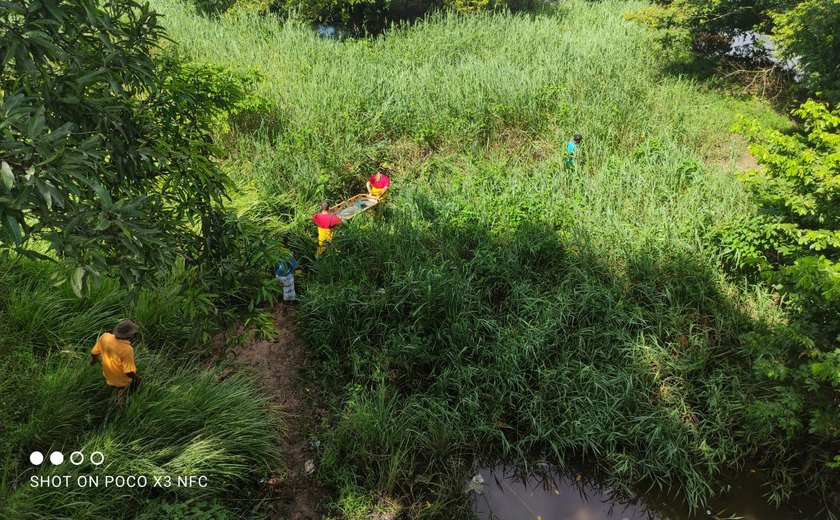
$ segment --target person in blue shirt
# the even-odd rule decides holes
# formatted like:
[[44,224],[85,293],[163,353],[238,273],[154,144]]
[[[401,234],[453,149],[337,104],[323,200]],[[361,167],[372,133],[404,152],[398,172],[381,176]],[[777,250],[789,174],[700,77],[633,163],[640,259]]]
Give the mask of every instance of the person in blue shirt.
[[[295,270],[299,269],[300,265],[291,253],[288,257],[279,260],[274,268],[275,276],[283,288],[283,301],[296,301],[296,296],[294,278]],[[284,245],[288,250],[289,246],[289,237],[284,235],[283,240]]]
[[571,166],[575,164],[575,158],[577,151],[577,149],[582,140],[582,136],[579,134],[575,134],[572,139],[568,143],[567,147],[566,162],[566,166]]

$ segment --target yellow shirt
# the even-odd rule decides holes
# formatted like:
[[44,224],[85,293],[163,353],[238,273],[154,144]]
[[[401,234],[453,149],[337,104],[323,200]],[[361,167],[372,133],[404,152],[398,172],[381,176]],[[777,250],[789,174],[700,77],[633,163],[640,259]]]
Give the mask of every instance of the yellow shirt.
[[117,339],[112,333],[105,333],[100,336],[90,354],[97,355],[101,355],[102,368],[104,376],[108,385],[118,387],[126,387],[131,383],[132,379],[125,374],[136,371],[133,350],[128,339]]

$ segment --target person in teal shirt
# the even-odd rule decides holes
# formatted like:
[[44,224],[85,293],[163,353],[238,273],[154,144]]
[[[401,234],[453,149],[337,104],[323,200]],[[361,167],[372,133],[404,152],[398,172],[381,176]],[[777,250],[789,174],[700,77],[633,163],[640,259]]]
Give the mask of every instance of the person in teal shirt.
[[582,140],[582,136],[579,134],[575,134],[572,139],[568,143],[567,148],[566,165],[570,166],[574,165],[577,149]]

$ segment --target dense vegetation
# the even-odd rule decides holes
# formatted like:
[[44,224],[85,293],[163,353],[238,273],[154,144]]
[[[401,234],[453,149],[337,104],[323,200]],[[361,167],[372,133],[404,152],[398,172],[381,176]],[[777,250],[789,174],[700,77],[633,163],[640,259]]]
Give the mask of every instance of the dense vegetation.
[[[340,255],[323,258],[308,275],[302,318],[310,343],[322,353],[327,379],[347,384],[322,474],[339,487],[345,513],[380,494],[406,498],[415,515],[436,514],[462,503],[460,478],[476,455],[567,463],[584,458],[615,484],[640,483],[679,490],[693,506],[711,495],[715,479],[733,473],[761,454],[781,500],[792,491],[800,452],[760,411],[786,405],[753,374],[759,355],[748,347],[748,334],[784,326],[784,317],[769,291],[744,290],[721,275],[716,233],[753,209],[729,170],[741,146],[725,136],[738,111],[782,125],[759,106],[722,99],[667,74],[668,62],[653,50],[656,35],[621,19],[633,6],[569,4],[547,17],[496,16],[468,19],[447,15],[372,41],[324,42],[292,23],[277,31],[271,18],[244,17],[203,20],[177,4],[166,4],[167,20],[185,51],[196,59],[235,68],[247,62],[264,78],[257,91],[283,111],[278,121],[253,135],[236,135],[231,164],[254,198],[267,194],[249,210],[288,219],[290,229],[307,230],[309,213],[323,195],[334,199],[360,190],[364,175],[383,159],[397,165],[395,196],[385,220],[355,224],[339,238]],[[573,131],[587,135],[585,162],[570,171],[563,168],[563,145]],[[568,28],[580,26],[590,32],[584,39]],[[828,487],[825,471],[815,480]]]
[[[248,379],[238,376],[217,383],[192,362],[204,343],[191,322],[209,331],[214,315],[229,309],[257,309],[273,297],[252,298],[274,253],[272,235],[287,230],[307,269],[301,285],[300,329],[319,358],[313,370],[332,403],[318,475],[335,493],[334,514],[361,519],[386,502],[414,517],[452,518],[469,515],[462,484],[478,459],[507,459],[521,465],[547,464],[588,471],[618,490],[664,489],[694,510],[747,467],[758,468],[776,502],[809,494],[825,512],[838,509],[837,441],[836,280],[836,114],[812,104],[799,115],[809,121],[801,137],[762,100],[726,97],[680,76],[656,42],[661,34],[627,19],[642,4],[568,2],[536,15],[489,14],[467,17],[445,13],[367,40],[326,41],[301,22],[235,9],[208,18],[180,0],[154,0],[172,43],[152,54],[198,74],[247,105],[209,123],[230,200],[218,206],[243,235],[210,261],[182,259],[160,271],[134,299],[108,276],[79,300],[68,287],[50,288],[51,274],[75,269],[12,256],[3,264],[0,336],[3,441],[2,506],[18,514],[51,510],[74,517],[84,513],[150,517],[252,511],[224,495],[229,489],[254,489],[254,480],[274,459],[271,419]],[[130,510],[117,510],[114,496],[80,493],[75,501],[21,485],[26,453],[48,437],[53,445],[127,446],[114,468],[198,467],[225,482],[203,496],[132,494]],[[144,329],[140,361],[154,378],[120,414],[111,414],[98,372],[68,361],[81,359],[98,332],[123,315],[135,317]],[[393,164],[394,191],[380,219],[356,219],[336,236],[337,249],[316,261],[311,215],[321,198],[341,199],[363,190],[364,179],[383,160]],[[740,123],[766,173],[739,180],[746,144],[728,132],[742,114],[754,123]],[[564,146],[573,133],[584,134],[580,159],[566,167]],[[11,398],[19,386],[23,396],[48,396],[62,388],[60,401]],[[66,408],[52,433],[38,419],[57,412]],[[97,401],[101,414],[72,414]],[[210,502],[175,505],[174,499],[208,498]],[[814,282],[801,292],[790,277]],[[827,317],[814,334],[814,315]]]
[[[136,305],[128,303],[127,293],[112,282],[106,282],[81,299],[66,285],[57,290],[48,282],[55,269],[49,265],[20,259],[4,265],[0,282],[0,446],[0,515],[4,518],[133,518],[145,514],[149,518],[174,517],[161,514],[169,508],[193,519],[199,510],[213,510],[223,514],[228,507],[242,508],[242,502],[226,502],[234,490],[243,498],[275,463],[276,449],[273,437],[277,427],[254,383],[242,374],[219,381],[220,369],[202,370],[194,360],[198,345],[189,319],[183,314],[190,303],[180,295],[183,273],[174,273],[166,286],[154,291],[141,291]],[[101,368],[88,365],[88,353],[98,334],[126,315],[143,325],[142,340],[135,345],[139,370],[146,378],[121,410],[116,406],[114,393],[103,384]],[[147,475],[151,483],[153,475],[207,475],[210,485],[205,488],[142,489],[79,487],[34,488],[29,485],[30,476],[69,475],[74,479],[79,475]],[[46,464],[37,472],[30,463],[28,454],[36,449],[46,454],[55,451],[103,452],[106,461],[101,467]]]
[[[761,167],[747,172],[743,178],[759,208],[758,214],[746,215],[723,228],[720,241],[729,266],[753,280],[761,280],[774,290],[788,318],[782,326],[750,334],[744,338],[758,356],[755,366],[757,376],[776,383],[770,390],[784,406],[756,406],[755,410],[777,424],[789,439],[806,437],[806,442],[815,444],[813,465],[799,477],[809,482],[816,473],[836,473],[840,462],[840,416],[837,390],[840,385],[840,317],[838,303],[840,245],[837,183],[840,173],[840,128],[837,107],[840,97],[840,41],[837,30],[840,19],[840,3],[835,0],[787,0],[733,1],[675,0],[644,7],[636,15],[660,29],[660,38],[667,44],[688,39],[701,59],[720,59],[728,50],[733,37],[753,31],[769,35],[770,45],[779,56],[793,62],[803,76],[798,95],[814,96],[791,112],[803,126],[797,132],[780,132],[754,121],[744,121],[735,128],[751,141],[751,150]],[[768,59],[759,55],[752,59]]]
[[[243,78],[208,67],[185,64],[176,55],[157,52],[165,36],[154,12],[134,1],[106,2],[89,1],[57,4],[36,2],[14,3],[0,11],[0,35],[2,111],[0,230],[4,260],[11,252],[35,258],[58,260],[72,269],[66,279],[78,296],[104,276],[118,277],[129,290],[154,286],[178,257],[193,269],[199,292],[218,294],[223,308],[272,302],[272,286],[247,274],[277,256],[278,246],[223,206],[230,181],[214,160],[223,152],[212,142],[211,133],[231,114],[247,111],[249,104]],[[41,254],[45,243],[52,257]]]
[[[0,515],[4,518],[133,518],[142,513],[160,519],[161,511],[225,513],[230,491],[254,489],[254,482],[274,466],[276,425],[252,381],[239,375],[218,383],[217,370],[201,370],[196,360],[214,330],[259,304],[273,302],[278,289],[263,274],[277,253],[276,242],[223,206],[229,181],[216,162],[221,150],[212,143],[211,133],[232,114],[248,107],[241,79],[213,68],[186,64],[176,56],[159,52],[165,36],[155,14],[136,2],[3,2],[0,6],[0,88],[3,118],[0,124],[0,246],[0,458]],[[27,459],[31,451],[102,451],[107,459],[100,475],[205,475],[212,483],[206,488],[163,491],[149,488],[126,490],[68,487],[45,489],[29,487],[29,476],[97,474],[89,465],[34,469]],[[137,344],[139,371],[148,377],[124,409],[116,406],[98,368],[87,367],[88,353],[98,335],[128,315],[142,325],[143,337]]]
[[337,26],[338,31],[359,35],[375,34],[380,33],[392,25],[411,22],[440,10],[447,10],[464,14],[474,14],[490,11],[510,10],[515,11],[532,11],[543,4],[542,0],[190,0],[198,12],[211,15],[227,12],[292,15],[298,19],[307,23]]
[[840,192],[836,187],[840,178],[840,112],[830,112],[827,106],[810,100],[793,112],[804,121],[802,132],[787,134],[744,121],[742,131],[751,139],[753,152],[765,168],[747,172],[744,179],[760,206],[760,213],[740,219],[722,231],[722,243],[731,262],[752,277],[762,279],[777,291],[790,320],[771,331],[749,335],[747,340],[758,357],[755,367],[758,374],[778,383],[772,390],[786,406],[759,407],[757,411],[778,425],[789,438],[801,437],[800,432],[808,430],[807,442],[816,444],[816,468],[802,478],[809,480],[817,473],[837,471],[840,461],[840,417],[838,413],[837,390],[840,385],[840,351],[837,344],[840,332]]
[[[804,73],[805,89],[833,103],[840,102],[840,41],[837,37],[837,28],[840,23],[840,2],[831,0],[657,0],[654,6],[646,6],[639,11],[642,18],[661,30],[660,37],[667,44],[689,41],[702,55],[720,56],[728,50],[733,37],[751,30],[770,37],[772,45],[782,57],[795,61]],[[764,42],[760,40],[757,45],[759,51],[765,51]]]

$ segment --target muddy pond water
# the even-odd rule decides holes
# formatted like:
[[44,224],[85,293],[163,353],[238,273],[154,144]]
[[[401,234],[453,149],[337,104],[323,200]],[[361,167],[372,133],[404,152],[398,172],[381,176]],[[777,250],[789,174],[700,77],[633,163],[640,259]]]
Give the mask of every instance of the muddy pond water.
[[481,468],[470,485],[474,509],[480,520],[706,520],[740,518],[747,520],[810,520],[817,517],[791,508],[776,509],[765,502],[758,479],[747,476],[739,484],[733,485],[729,493],[692,516],[680,502],[664,496],[651,496],[629,503],[613,496],[607,488],[580,480],[578,476],[563,476],[555,473],[529,477],[524,480],[513,470],[499,466]]

